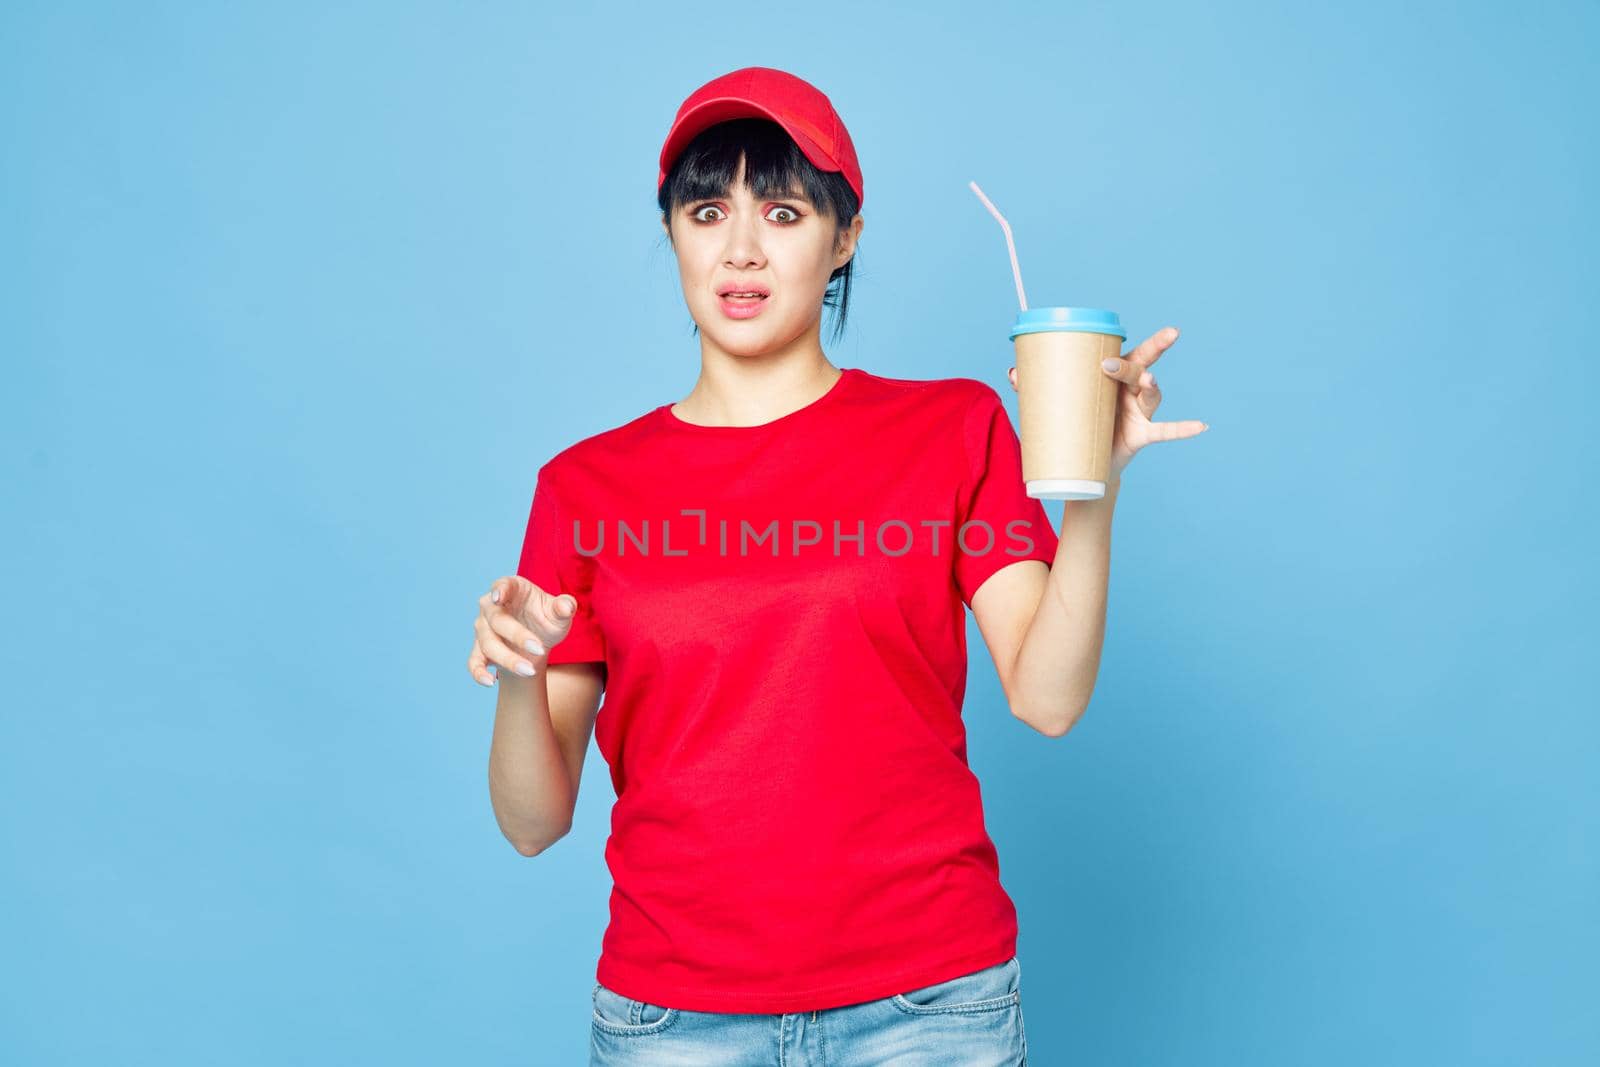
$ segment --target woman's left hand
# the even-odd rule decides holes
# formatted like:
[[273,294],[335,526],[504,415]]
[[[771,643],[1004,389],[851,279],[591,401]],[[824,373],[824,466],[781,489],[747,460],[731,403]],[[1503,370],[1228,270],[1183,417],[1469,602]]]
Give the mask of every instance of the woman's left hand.
[[[1102,364],[1103,373],[1120,381],[1118,408],[1114,426],[1110,478],[1115,481],[1137,452],[1150,442],[1175,440],[1196,436],[1210,427],[1199,419],[1157,423],[1150,421],[1161,401],[1161,393],[1149,369],[1178,338],[1178,329],[1168,327],[1151,336],[1120,359],[1110,359]],[[1016,366],[1007,372],[1013,388],[1017,389]]]

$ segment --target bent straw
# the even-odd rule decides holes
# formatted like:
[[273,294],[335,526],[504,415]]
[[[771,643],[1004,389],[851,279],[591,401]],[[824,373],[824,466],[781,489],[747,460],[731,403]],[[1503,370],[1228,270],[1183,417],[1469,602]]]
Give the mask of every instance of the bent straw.
[[974,180],[968,184],[999,223],[1004,233],[1008,248],[1021,311],[1027,311],[1027,305],[1011,229],[1005,218],[985,195]]

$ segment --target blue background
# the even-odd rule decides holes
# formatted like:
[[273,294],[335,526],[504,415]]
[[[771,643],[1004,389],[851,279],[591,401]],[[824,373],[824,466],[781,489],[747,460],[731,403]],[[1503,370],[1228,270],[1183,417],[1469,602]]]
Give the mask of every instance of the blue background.
[[579,1063],[586,1054],[590,995],[610,884],[602,853],[612,792],[592,750],[572,834],[539,858],[522,858],[497,832],[485,781],[494,696],[465,673],[478,595],[514,566],[537,467],[560,448],[690,392],[700,357],[653,202],[657,152],[680,100],[709,77],[752,63],[791,69],[829,93],[858,144],[868,194],[850,326],[832,361],[899,377],[975,376],[1005,395],[1015,297],[1001,232],[965,184],[975,178],[1012,221],[1030,301],[1114,308],[1135,340],[1174,324],[1183,336],[1160,364],[1164,419],[1206,418],[1209,434],[1144,450],[1128,470],[1117,510],[1107,640],[1094,704],[1066,739],[1048,740],[1009,717],[975,625],[967,720],[1004,882],[1018,903],[1029,1050],[1037,1064],[1574,1064],[1600,1061],[1596,712],[1587,657],[1594,642],[1595,324],[1596,6],[1117,4],[651,6],[8,4],[0,16],[0,349],[4,354],[5,561],[0,1060],[18,1064]]

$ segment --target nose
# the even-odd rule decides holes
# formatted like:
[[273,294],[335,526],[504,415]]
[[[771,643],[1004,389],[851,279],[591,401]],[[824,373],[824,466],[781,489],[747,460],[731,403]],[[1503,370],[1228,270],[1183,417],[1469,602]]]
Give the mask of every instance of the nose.
[[759,239],[759,221],[743,212],[740,217],[729,220],[723,231],[727,237],[724,252],[724,266],[732,270],[739,271],[761,267],[765,262]]

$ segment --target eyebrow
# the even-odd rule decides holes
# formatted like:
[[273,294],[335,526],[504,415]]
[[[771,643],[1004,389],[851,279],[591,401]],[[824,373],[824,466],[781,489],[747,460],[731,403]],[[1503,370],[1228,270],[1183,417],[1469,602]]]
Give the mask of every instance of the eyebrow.
[[[792,191],[785,193],[765,198],[771,201],[790,200],[815,206],[809,197],[802,191]],[[686,206],[703,204],[714,201],[727,199],[725,195],[696,198],[686,201]]]

